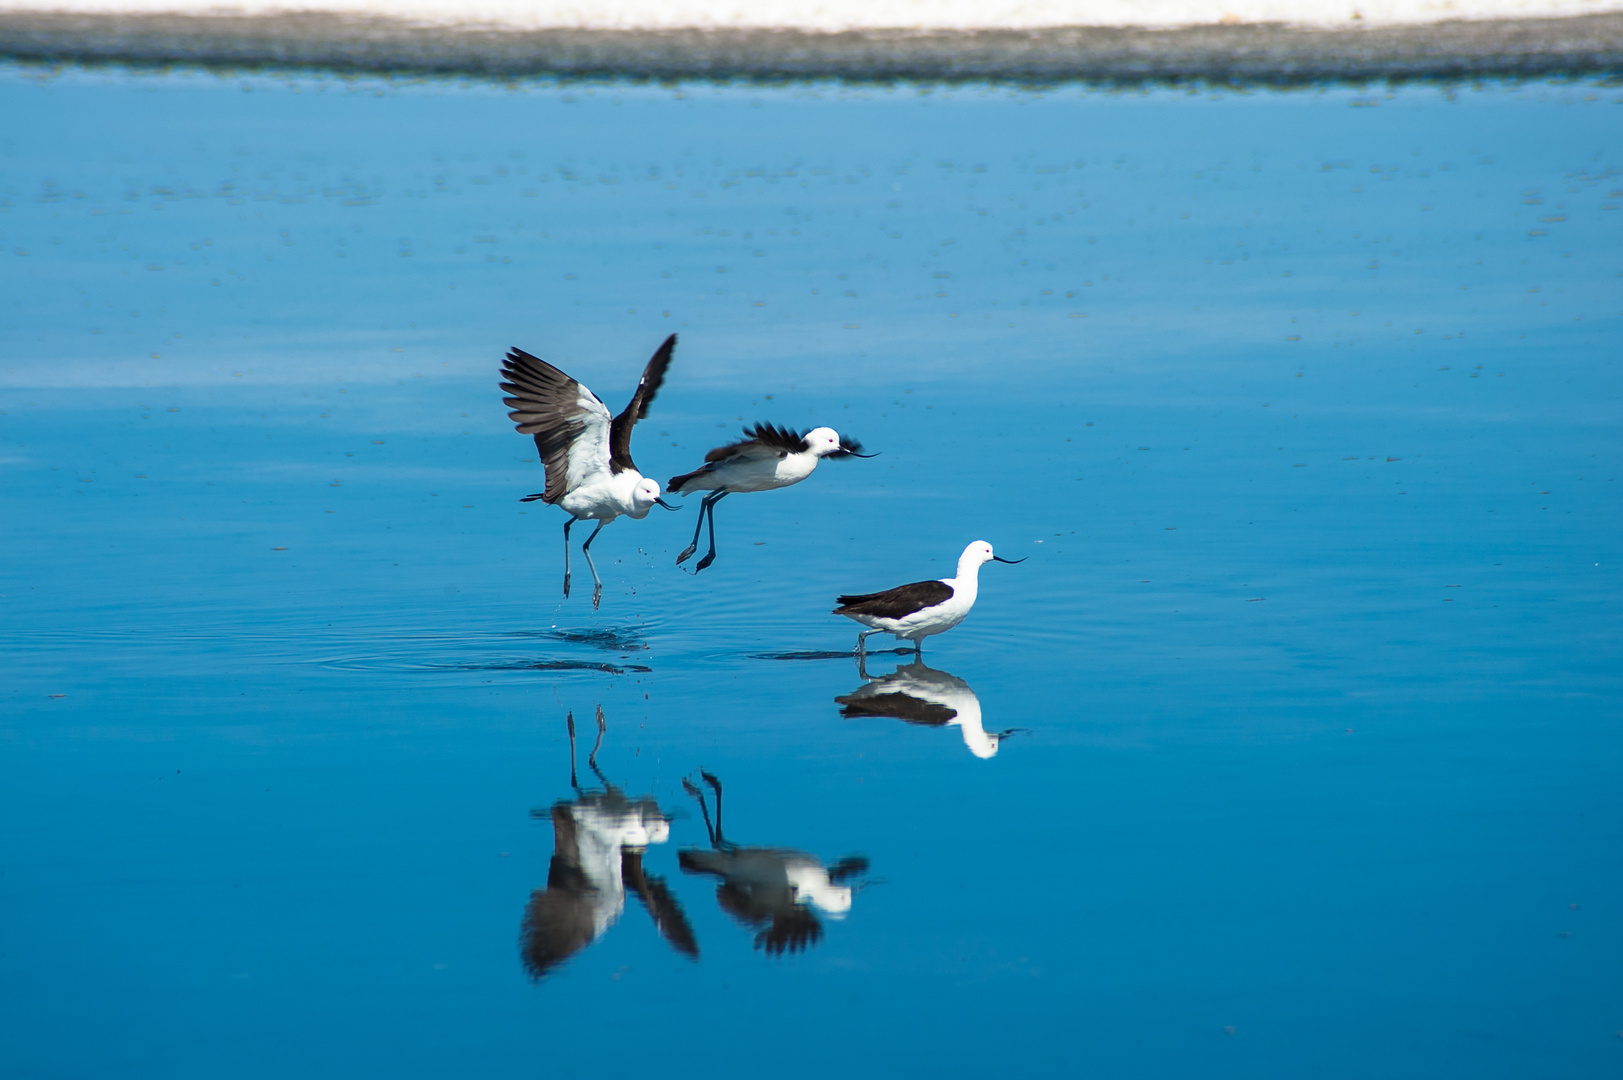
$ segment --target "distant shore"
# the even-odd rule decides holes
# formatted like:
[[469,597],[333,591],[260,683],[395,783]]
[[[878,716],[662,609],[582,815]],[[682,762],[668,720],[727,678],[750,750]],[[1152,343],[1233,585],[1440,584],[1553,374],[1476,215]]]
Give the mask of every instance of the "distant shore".
[[1288,85],[1326,81],[1623,76],[1623,12],[1562,18],[1461,21],[1349,29],[1295,28],[1274,24],[1211,25],[1168,29],[1090,27],[953,31],[870,30],[829,33],[763,29],[663,30],[538,30],[427,26],[403,20],[316,13],[255,15],[90,14],[0,10],[0,58],[23,62],[307,68],[350,72],[525,77],[741,80],[807,80],[1048,83],[1073,81],[1116,84],[1182,82]]

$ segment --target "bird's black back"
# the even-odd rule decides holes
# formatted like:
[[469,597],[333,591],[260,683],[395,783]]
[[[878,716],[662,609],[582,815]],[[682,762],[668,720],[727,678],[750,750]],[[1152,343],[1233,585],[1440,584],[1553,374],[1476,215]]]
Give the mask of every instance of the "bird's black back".
[[845,615],[858,614],[884,618],[902,618],[923,609],[940,604],[955,595],[953,588],[940,579],[906,584],[876,594],[840,595],[835,613]]

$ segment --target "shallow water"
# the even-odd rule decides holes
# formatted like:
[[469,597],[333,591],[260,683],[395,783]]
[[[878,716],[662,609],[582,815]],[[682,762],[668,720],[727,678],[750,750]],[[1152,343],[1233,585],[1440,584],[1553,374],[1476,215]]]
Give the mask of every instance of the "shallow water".
[[[30,71],[0,72],[0,584],[7,649],[0,785],[0,987],[8,1076],[209,1076],[823,1072],[1144,1076],[1615,1076],[1623,1046],[1618,645],[1620,244],[1615,90],[1581,85],[1243,94],[591,87]],[[494,384],[502,350],[517,344],[561,365],[619,408],[646,357],[669,331],[682,335],[671,376],[633,442],[639,465],[663,481],[753,420],[838,427],[881,457],[828,462],[796,489],[721,503],[718,562],[697,578],[674,567],[697,508],[611,524],[596,543],[604,606],[560,597],[560,512],[516,500],[543,485],[533,446],[512,432]],[[926,665],[865,692],[832,597],[942,574],[973,538],[1027,563],[987,567],[971,619],[925,646]],[[553,867],[555,810],[632,841],[650,882],[537,980],[534,904],[569,901],[571,867]],[[778,908],[713,876],[705,770],[725,787],[725,840],[849,869],[849,912]],[[868,674],[887,676],[910,658],[876,655]],[[572,788],[566,714],[581,738]]]

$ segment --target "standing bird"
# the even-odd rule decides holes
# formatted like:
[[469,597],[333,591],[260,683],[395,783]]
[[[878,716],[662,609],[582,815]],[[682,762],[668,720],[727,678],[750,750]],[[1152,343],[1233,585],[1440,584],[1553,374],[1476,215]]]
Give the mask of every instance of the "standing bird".
[[1012,564],[1026,561],[1005,559],[995,556],[991,544],[976,540],[967,546],[958,561],[956,578],[911,583],[873,594],[841,595],[833,613],[843,615],[871,629],[859,634],[856,650],[858,656],[864,655],[866,638],[874,633],[889,632],[899,639],[913,641],[915,657],[921,657],[921,642],[924,637],[942,633],[956,626],[967,616],[978,596],[978,569],[989,560]]
[[987,759],[996,755],[1002,740],[1022,729],[989,732],[983,728],[981,703],[965,680],[916,662],[900,667],[890,675],[872,677],[860,663],[859,672],[867,682],[851,693],[835,698],[843,717],[890,717],[909,724],[930,727],[958,727],[967,748],[978,758]]
[[629,445],[633,425],[644,417],[665,376],[678,337],[672,333],[650,359],[626,408],[612,420],[606,407],[593,392],[557,368],[514,347],[504,359],[502,390],[511,395],[503,399],[520,434],[533,434],[546,475],[546,491],[523,498],[524,502],[539,500],[560,506],[572,516],[564,525],[565,553],[564,596],[568,598],[570,585],[569,530],[577,520],[595,520],[599,523],[582,548],[594,580],[593,607],[599,606],[603,586],[588,549],[605,524],[624,514],[642,520],[655,503],[672,510],[679,509],[663,500],[658,483],[641,475],[631,457]]
[[804,433],[758,422],[753,429],[744,429],[745,438],[707,452],[703,467],[671,479],[667,491],[677,495],[705,489],[713,493],[703,499],[692,543],[675,559],[679,565],[695,553],[701,530],[708,516],[710,545],[708,553],[696,564],[695,573],[708,567],[716,557],[713,514],[713,506],[729,493],[766,491],[790,486],[810,476],[822,457],[872,457],[877,455],[861,454],[861,444],[852,439],[842,439],[832,428],[820,427]]

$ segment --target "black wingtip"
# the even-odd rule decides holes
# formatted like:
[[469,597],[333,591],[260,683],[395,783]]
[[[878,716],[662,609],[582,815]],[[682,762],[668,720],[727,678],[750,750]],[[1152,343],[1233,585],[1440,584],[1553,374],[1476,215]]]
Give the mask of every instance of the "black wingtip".
[[776,426],[767,422],[757,422],[751,427],[744,427],[743,432],[747,439],[755,440],[773,449],[790,453],[798,453],[808,448],[805,439],[806,433],[792,428]]
[[877,457],[878,453],[868,454],[862,452],[863,448],[860,442],[852,438],[842,437],[839,444],[840,448],[827,456],[833,458],[842,458],[847,457],[870,458]]

